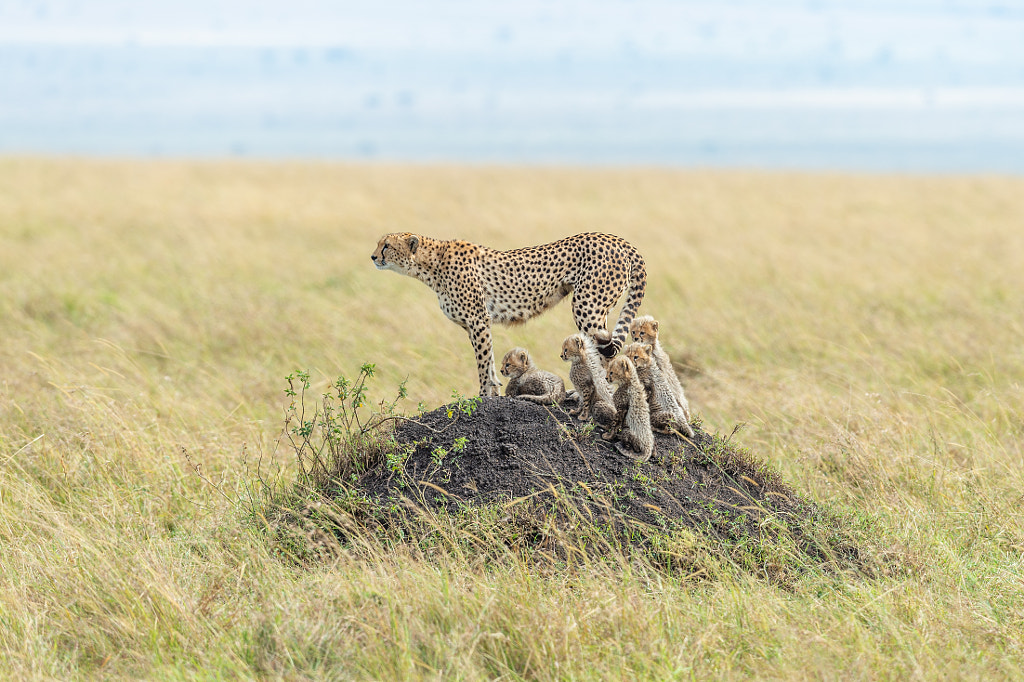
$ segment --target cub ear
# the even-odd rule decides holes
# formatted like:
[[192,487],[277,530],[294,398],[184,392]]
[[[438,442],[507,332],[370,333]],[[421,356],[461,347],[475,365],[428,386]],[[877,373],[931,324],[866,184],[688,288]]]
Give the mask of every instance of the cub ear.
[[659,322],[656,320],[652,320],[651,323],[652,331],[656,334],[658,333],[659,329]]
[[523,350],[519,352],[519,358],[521,363],[525,364],[527,360],[528,355],[527,351]]
[[415,236],[410,236],[407,241],[408,247],[411,254],[415,254],[417,250],[420,243],[419,237]]

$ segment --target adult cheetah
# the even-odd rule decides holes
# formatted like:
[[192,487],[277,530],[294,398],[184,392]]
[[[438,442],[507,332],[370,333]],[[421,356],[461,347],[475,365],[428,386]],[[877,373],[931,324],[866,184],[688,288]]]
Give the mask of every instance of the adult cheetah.
[[[516,325],[538,315],[571,293],[573,314],[578,329],[594,338],[602,354],[608,357],[614,356],[627,338],[629,326],[641,304],[646,287],[646,272],[643,258],[631,244],[618,236],[595,233],[578,234],[548,244],[505,251],[496,250],[462,240],[441,240],[409,233],[393,233],[382,236],[371,258],[379,270],[391,270],[420,280],[433,290],[445,315],[468,332],[475,353],[482,397],[498,395],[499,382],[495,368],[492,348],[491,323]],[[607,314],[624,292],[628,293],[613,332],[607,330]]]

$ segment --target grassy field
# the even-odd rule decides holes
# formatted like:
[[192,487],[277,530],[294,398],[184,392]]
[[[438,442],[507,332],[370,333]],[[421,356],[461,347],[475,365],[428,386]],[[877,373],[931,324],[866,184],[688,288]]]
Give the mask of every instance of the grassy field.
[[[1024,673],[1024,178],[933,178],[652,170],[577,170],[0,159],[0,678],[326,678],[599,679],[604,678],[1019,679]],[[688,581],[641,567],[598,562],[574,571],[538,571],[525,564],[496,570],[457,552],[430,558],[394,550],[301,568],[279,560],[238,504],[258,456],[284,464],[283,481],[294,475],[287,449],[280,447],[287,373],[308,367],[318,390],[369,361],[377,364],[380,398],[408,376],[408,411],[476,391],[475,367],[465,334],[443,317],[430,290],[414,280],[375,271],[369,259],[379,234],[400,229],[512,248],[591,229],[621,234],[646,254],[650,279],[642,311],[660,318],[666,348],[700,371],[684,376],[690,402],[711,432],[747,425],[734,439],[772,464],[795,489],[866,526],[866,549],[901,569],[876,577],[810,571],[785,588],[736,571],[716,580]],[[496,332],[496,351],[524,344],[543,367],[565,373],[558,344],[574,328],[567,303],[524,327]]]

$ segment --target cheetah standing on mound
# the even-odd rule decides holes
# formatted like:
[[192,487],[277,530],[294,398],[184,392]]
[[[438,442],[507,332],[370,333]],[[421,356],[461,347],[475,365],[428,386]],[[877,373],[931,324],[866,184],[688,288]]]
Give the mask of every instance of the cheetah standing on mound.
[[[505,251],[499,251],[465,241],[435,239],[408,233],[395,233],[382,236],[371,258],[379,270],[390,270],[419,279],[433,290],[445,315],[468,332],[475,353],[482,397],[497,395],[500,384],[494,366],[491,332],[492,322],[510,325],[521,323],[540,314],[571,293],[573,314],[578,329],[596,340],[602,355],[613,357],[626,341],[630,323],[641,305],[646,285],[646,272],[643,258],[631,244],[617,236],[594,233],[579,234],[548,244]],[[625,290],[629,291],[613,331],[607,331],[607,314]]]
[[604,426],[614,421],[615,411],[612,392],[605,378],[606,374],[594,341],[585,334],[576,334],[566,338],[563,342],[561,356],[564,361],[570,361],[571,365],[569,377],[579,395],[579,406],[569,414],[584,421],[591,419]]
[[609,380],[617,385],[614,397],[616,412],[615,426],[601,436],[606,440],[613,440],[617,439],[638,455],[638,461],[644,462],[649,460],[653,452],[654,442],[646,393],[638,377],[632,361],[628,357],[620,356],[615,358],[609,363],[607,375]]
[[505,392],[506,397],[517,397],[541,404],[557,404],[565,400],[566,394],[564,382],[560,377],[550,372],[538,369],[531,359],[528,351],[522,348],[514,348],[506,353],[502,361],[501,374],[509,379]]

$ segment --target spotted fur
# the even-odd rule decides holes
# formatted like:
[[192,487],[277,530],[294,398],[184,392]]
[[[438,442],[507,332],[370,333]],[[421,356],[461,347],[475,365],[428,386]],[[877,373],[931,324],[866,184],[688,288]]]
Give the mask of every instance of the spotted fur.
[[647,314],[634,319],[629,328],[633,341],[645,344],[651,348],[651,353],[658,369],[665,380],[670,391],[675,397],[680,409],[688,422],[690,418],[690,409],[682,386],[676,374],[670,358],[659,342],[659,322]]
[[621,354],[633,361],[638,376],[647,394],[652,429],[662,433],[670,433],[675,429],[692,438],[694,433],[685,414],[671,390],[660,369],[652,357],[650,347],[637,341],[624,347]]
[[603,436],[608,440],[617,439],[634,453],[641,462],[649,460],[654,449],[654,438],[651,426],[647,396],[632,362],[628,357],[618,356],[609,363],[607,375],[609,380],[617,386],[614,396],[616,411],[615,427]]
[[550,372],[538,369],[526,349],[516,347],[507,352],[503,359],[500,371],[502,375],[509,378],[505,391],[506,397],[517,397],[541,404],[558,404],[565,400],[566,396],[564,381],[558,376]]
[[[408,233],[393,233],[382,237],[371,257],[378,269],[390,270],[419,279],[433,290],[445,315],[468,332],[476,356],[481,396],[497,395],[500,384],[495,370],[492,346],[491,323],[517,325],[542,313],[571,293],[574,319],[578,329],[596,340],[602,355],[613,357],[627,340],[629,326],[641,304],[646,286],[646,272],[643,258],[632,245],[617,236],[594,233],[579,234],[544,245],[501,251],[460,240],[445,241]],[[627,295],[613,332],[607,330],[607,314],[625,291]]]
[[612,391],[605,378],[606,374],[593,340],[585,334],[576,334],[566,338],[563,342],[561,356],[562,360],[571,362],[569,377],[574,386],[579,397],[579,406],[574,410],[570,410],[570,414],[584,421],[592,418],[600,424],[607,425],[613,421],[615,412]]

